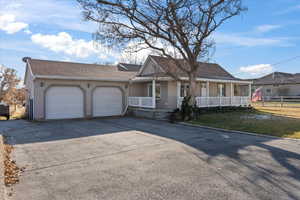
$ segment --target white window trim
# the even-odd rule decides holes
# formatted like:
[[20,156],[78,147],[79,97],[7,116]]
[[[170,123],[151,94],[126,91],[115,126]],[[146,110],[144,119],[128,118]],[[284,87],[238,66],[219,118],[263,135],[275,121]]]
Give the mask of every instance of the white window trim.
[[[226,90],[225,92],[226,88],[226,85],[224,83],[220,83],[216,86],[218,87],[218,91],[219,95],[217,96],[224,97],[225,97]],[[224,90],[225,93],[223,93],[223,88]],[[219,87],[220,86],[222,87]]]
[[[207,83],[205,82],[200,82],[200,96],[203,97],[208,97],[207,90]],[[203,95],[202,90],[203,89],[205,89],[205,95]]]
[[181,95],[181,87],[180,89],[180,97],[184,97],[187,96],[187,90],[186,92],[187,85],[189,88],[189,83],[182,83],[181,86],[182,87],[184,87],[184,92],[182,92],[186,94],[183,94],[184,96]]
[[[160,90],[160,93],[158,97],[156,94],[156,98],[157,100],[161,99],[161,85],[160,83],[156,83],[155,86],[155,87],[159,87],[160,88],[159,92]],[[152,83],[148,83],[147,86],[147,96],[150,97],[151,97],[150,94],[150,88],[148,87],[152,87]]]

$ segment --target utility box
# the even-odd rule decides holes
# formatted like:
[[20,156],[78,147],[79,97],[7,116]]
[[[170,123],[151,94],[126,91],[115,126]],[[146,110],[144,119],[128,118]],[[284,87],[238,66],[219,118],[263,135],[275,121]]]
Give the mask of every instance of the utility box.
[[10,117],[9,106],[5,105],[0,105],[0,116],[5,116],[7,119],[8,121]]

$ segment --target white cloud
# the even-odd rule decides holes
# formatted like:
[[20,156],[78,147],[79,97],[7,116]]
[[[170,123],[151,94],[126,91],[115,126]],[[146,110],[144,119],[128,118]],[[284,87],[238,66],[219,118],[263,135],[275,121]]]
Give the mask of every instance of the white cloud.
[[300,10],[300,5],[294,5],[296,6],[292,6],[285,9],[283,9],[275,13],[275,15],[281,15],[288,14],[293,12],[298,11]]
[[281,28],[283,26],[277,25],[273,25],[267,24],[265,25],[258,26],[254,29],[258,32],[263,33],[271,31],[277,29]]
[[[155,53],[152,49],[148,48],[144,45],[140,45],[139,47],[135,46],[138,44],[135,42],[130,42],[127,46],[119,55],[118,59],[120,62],[131,63],[139,64],[143,63],[146,59],[148,55],[152,54],[156,54]],[[138,50],[140,51],[137,51]]]
[[28,34],[32,34],[32,33],[28,28],[24,30],[24,33]]
[[57,53],[61,52],[66,54],[80,58],[85,58],[94,55],[96,55],[103,59],[107,58],[109,54],[110,55],[114,54],[108,49],[99,45],[97,47],[94,43],[94,41],[86,41],[82,39],[73,39],[71,35],[65,32],[61,32],[56,35],[51,35],[35,34],[31,36],[31,38],[32,42]]
[[259,64],[257,65],[253,65],[240,67],[239,71],[243,73],[246,73],[252,75],[262,75],[270,73],[274,70],[273,69],[272,65],[268,64]]
[[21,22],[17,22],[15,18],[15,15],[9,14],[4,14],[0,15],[0,30],[4,31],[8,34],[12,34],[20,31],[28,27],[28,24]]
[[83,21],[82,10],[77,1],[63,1],[43,0],[38,1],[36,0],[0,0],[0,13],[6,14],[10,14],[14,15],[23,20],[24,23],[31,24],[39,24],[56,26],[62,29],[71,30],[75,30],[85,32],[92,32],[96,31],[97,27],[95,23]]
[[244,36],[237,34],[231,34],[219,33],[215,33],[213,36],[217,44],[229,44],[233,45],[250,47],[259,46],[291,46],[290,42],[289,44],[288,42],[289,38],[279,37],[272,37],[268,38],[264,37],[252,37]]

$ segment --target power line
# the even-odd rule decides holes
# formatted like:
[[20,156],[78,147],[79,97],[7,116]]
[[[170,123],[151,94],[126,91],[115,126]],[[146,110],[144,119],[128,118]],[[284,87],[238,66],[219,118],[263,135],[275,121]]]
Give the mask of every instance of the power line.
[[[269,65],[274,66],[289,62],[298,58],[300,58],[300,55],[296,56],[286,59],[280,61]],[[234,73],[234,75],[238,75],[243,73],[245,72],[236,72],[238,73]]]
[[279,65],[280,65],[280,64],[288,62],[294,60],[298,58],[300,58],[300,55],[297,56],[293,57],[292,57],[278,62],[270,65],[274,66]]

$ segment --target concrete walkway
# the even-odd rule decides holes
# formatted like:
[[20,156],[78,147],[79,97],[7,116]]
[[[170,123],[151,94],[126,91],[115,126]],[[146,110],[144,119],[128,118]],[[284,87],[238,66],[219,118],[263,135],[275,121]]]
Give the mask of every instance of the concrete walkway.
[[165,199],[175,200],[224,199],[236,200],[249,199],[300,199],[300,141],[282,140],[262,137],[221,132],[193,127],[182,126],[159,121],[130,118],[116,118],[114,119],[76,120],[55,121],[38,123],[22,121],[16,121],[0,122],[0,128],[8,137],[8,141],[15,146],[14,157],[20,167],[26,166],[26,170],[21,177],[20,182],[13,187],[13,195],[9,199],[35,200],[46,199],[52,200],[75,199],[93,200],[97,199],[106,200],[118,199],[122,200]]

